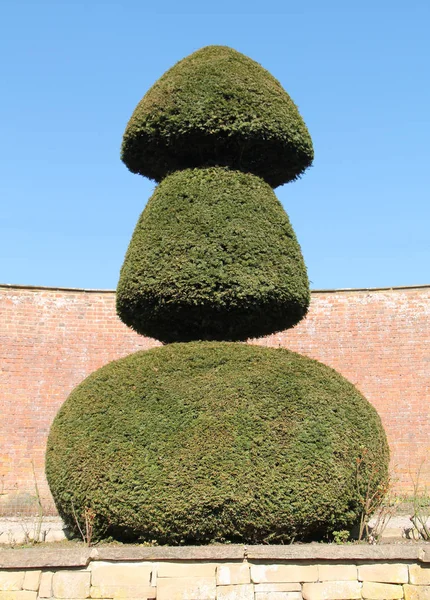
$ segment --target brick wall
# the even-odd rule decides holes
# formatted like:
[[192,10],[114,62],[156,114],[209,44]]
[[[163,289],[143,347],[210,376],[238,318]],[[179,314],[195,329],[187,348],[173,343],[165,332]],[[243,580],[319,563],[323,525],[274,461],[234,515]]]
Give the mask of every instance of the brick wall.
[[[33,493],[32,461],[42,496],[48,504],[50,499],[44,475],[45,444],[50,425],[58,409],[73,388],[90,373],[110,361],[138,350],[151,348],[159,343],[137,335],[122,324],[115,315],[115,294],[111,291],[59,290],[0,285],[0,328],[1,360],[0,409],[0,505],[19,491]],[[381,290],[313,291],[309,316],[294,329],[253,342],[274,347],[286,347],[316,359],[336,369],[356,385],[376,408],[381,416],[391,446],[393,466],[397,476],[399,490],[411,491],[410,473],[414,474],[430,452],[430,327],[430,286],[412,288]],[[430,485],[430,459],[423,463],[421,478],[423,484]]]

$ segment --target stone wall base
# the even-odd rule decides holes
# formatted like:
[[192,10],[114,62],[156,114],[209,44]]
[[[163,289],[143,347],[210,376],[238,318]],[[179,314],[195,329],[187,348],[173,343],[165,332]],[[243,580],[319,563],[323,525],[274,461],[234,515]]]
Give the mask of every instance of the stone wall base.
[[404,546],[391,547],[317,546],[310,545],[299,547],[246,547],[241,546],[189,548],[112,548],[80,550],[54,549],[0,550],[0,600],[94,599],[105,600],[359,600],[430,600],[430,547]]

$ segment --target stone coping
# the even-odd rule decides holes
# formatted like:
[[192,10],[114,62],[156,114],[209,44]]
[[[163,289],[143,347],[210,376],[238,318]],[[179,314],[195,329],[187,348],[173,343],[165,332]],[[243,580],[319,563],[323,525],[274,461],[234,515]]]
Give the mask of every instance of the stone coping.
[[[115,289],[97,288],[62,287],[58,286],[50,286],[23,284],[0,283],[0,289],[19,289],[33,291],[48,291],[71,292],[113,294],[117,293]],[[346,288],[330,288],[312,289],[310,293],[326,293],[324,294],[343,292],[368,292],[387,291],[408,290],[423,289],[430,288],[430,284],[416,284],[414,285],[402,285],[383,287],[368,287]]]
[[169,546],[151,547],[127,546],[123,547],[64,548],[55,548],[37,547],[21,549],[0,549],[0,569],[33,569],[65,567],[70,568],[79,568],[86,567],[92,561],[176,561],[180,562],[193,561],[242,561],[246,559],[254,561],[333,561],[337,562],[352,561],[410,561],[430,563],[430,544],[389,544],[377,546],[357,545],[340,545],[305,544],[301,545],[246,546],[242,545],[167,547]]

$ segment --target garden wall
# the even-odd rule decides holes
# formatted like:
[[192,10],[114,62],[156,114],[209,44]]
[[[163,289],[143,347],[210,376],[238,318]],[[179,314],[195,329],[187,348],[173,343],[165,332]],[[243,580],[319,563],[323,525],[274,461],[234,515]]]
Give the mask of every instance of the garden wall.
[[50,551],[41,549],[0,551],[0,600],[77,599],[96,598],[100,599],[183,600],[372,600],[430,600],[430,554],[423,548],[413,546],[361,547],[357,546],[331,547],[317,546],[299,547],[217,546],[178,548],[102,548],[85,551],[57,549]]
[[[151,348],[159,342],[135,334],[120,322],[115,313],[115,293],[111,291],[52,289],[2,285],[0,289],[0,328],[1,362],[0,413],[0,511],[16,513],[20,507],[24,509],[29,496],[34,493],[33,467],[46,510],[51,500],[44,476],[44,456],[46,439],[52,419],[71,390],[90,373],[110,361],[138,350]],[[430,450],[430,286],[408,288],[359,290],[314,291],[308,317],[294,329],[251,342],[273,347],[286,347],[321,361],[339,371],[359,388],[380,413],[389,441],[392,454],[392,465],[398,480],[399,491],[411,492],[412,478],[421,466],[421,482],[430,486],[430,465],[425,460]]]

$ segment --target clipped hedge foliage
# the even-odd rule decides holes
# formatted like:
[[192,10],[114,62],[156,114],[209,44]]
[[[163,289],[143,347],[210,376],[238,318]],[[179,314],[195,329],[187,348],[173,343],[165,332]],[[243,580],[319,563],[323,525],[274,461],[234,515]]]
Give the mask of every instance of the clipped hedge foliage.
[[136,108],[124,133],[121,158],[131,171],[146,176],[159,182],[169,173],[186,168],[218,165],[253,173],[261,177],[274,187],[296,179],[313,161],[312,140],[296,106],[277,80],[257,63],[237,51],[225,46],[207,46],[183,59],[161,77],[147,93]]
[[155,191],[139,220],[129,246],[121,272],[117,290],[117,312],[123,322],[142,334],[154,337],[166,342],[202,339],[213,340],[243,340],[251,336],[256,337],[291,327],[300,321],[307,312],[310,298],[306,269],[298,242],[285,212],[270,186],[258,177],[220,167],[179,171],[165,178]]
[[[58,509],[68,526],[76,530],[75,518],[88,508],[95,512],[95,537],[111,536],[120,540],[154,541],[160,544],[201,544],[213,542],[282,543],[294,540],[319,540],[336,530],[350,530],[360,517],[358,494],[368,487],[371,495],[387,477],[388,449],[378,413],[353,386],[337,372],[320,363],[287,350],[230,343],[196,342],[170,345],[131,355],[100,368],[76,388],[61,408],[51,428],[47,450],[47,477]],[[357,458],[365,456],[358,479],[362,488],[357,489]]]

